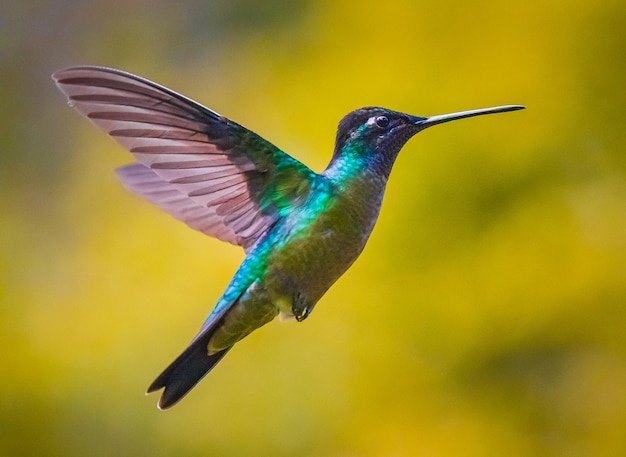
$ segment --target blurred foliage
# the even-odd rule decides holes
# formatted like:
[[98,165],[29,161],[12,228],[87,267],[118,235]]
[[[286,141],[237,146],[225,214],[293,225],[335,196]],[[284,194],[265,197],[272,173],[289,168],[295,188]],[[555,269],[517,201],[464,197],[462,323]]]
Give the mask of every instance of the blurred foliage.
[[[0,341],[4,348],[0,373],[0,455],[7,456],[362,456],[626,456],[626,168],[625,139],[626,9],[623,1],[427,2],[273,1],[28,1],[9,0],[0,4]],[[337,122],[346,112],[364,105],[380,105],[422,116],[507,103],[527,104],[526,111],[447,124],[417,135],[402,152],[391,180],[379,223],[361,259],[330,291],[305,323],[272,323],[243,341],[182,403],[164,414],[154,407],[157,397],[141,395],[148,383],[186,346],[244,256],[240,249],[203,237],[128,194],[115,181],[111,169],[130,160],[120,148],[65,106],[49,77],[54,70],[74,64],[100,64],[128,70],[169,86],[248,126],[319,171],[330,157]]]

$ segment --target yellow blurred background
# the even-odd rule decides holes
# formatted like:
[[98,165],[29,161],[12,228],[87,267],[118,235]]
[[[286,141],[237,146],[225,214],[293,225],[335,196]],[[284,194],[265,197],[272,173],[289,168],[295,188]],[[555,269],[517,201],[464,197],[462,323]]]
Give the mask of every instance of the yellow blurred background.
[[[337,1],[77,1],[9,0],[0,5],[0,269],[0,455],[61,457],[138,456],[364,456],[607,456],[626,456],[626,4],[622,1]],[[142,395],[149,383],[188,344],[243,258],[243,251],[195,232],[122,189],[112,171],[131,160],[128,154],[66,106],[49,77],[54,70],[77,64],[105,65],[130,71],[175,89],[250,128],[320,172],[331,156],[337,121],[351,109],[374,104],[423,116],[509,103],[526,104],[526,111],[461,121],[426,130],[408,143],[395,166],[379,222],[361,259],[325,296],[305,323],[271,323],[242,342],[178,405],[167,413],[156,410],[157,395]]]

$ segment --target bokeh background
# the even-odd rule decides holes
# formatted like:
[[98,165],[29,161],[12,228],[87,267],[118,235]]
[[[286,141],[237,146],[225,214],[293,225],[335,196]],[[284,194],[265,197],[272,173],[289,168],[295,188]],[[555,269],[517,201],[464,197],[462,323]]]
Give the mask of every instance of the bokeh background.
[[[575,1],[267,1],[36,1],[7,0],[0,5],[0,456],[276,456],[626,456],[626,4],[623,0]],[[242,250],[198,234],[126,191],[117,183],[111,170],[130,161],[129,155],[69,108],[49,78],[52,71],[75,64],[107,65],[137,73],[177,90],[256,131],[319,172],[331,155],[337,122],[348,110],[376,104],[422,116],[508,103],[526,104],[526,111],[460,121],[423,132],[406,146],[395,167],[377,228],[359,262],[329,291],[306,322],[271,323],[245,340],[181,403],[167,413],[156,410],[157,395],[143,396],[146,386],[189,342],[243,258]]]

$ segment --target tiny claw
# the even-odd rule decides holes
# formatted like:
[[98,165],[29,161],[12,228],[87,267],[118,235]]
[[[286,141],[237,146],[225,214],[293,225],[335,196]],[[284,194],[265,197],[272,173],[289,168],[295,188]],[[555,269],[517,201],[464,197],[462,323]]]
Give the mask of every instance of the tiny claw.
[[312,310],[312,307],[306,306],[298,313],[297,313],[295,309],[293,310],[295,319],[299,322],[301,322],[306,319]]
[[292,301],[292,312],[296,320],[300,322],[307,318],[312,310],[314,305],[311,305],[300,293],[296,293]]

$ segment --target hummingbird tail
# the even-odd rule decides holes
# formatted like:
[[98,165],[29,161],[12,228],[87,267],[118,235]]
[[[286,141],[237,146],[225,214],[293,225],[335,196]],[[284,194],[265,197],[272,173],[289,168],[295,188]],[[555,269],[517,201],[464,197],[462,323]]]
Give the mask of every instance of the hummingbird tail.
[[175,404],[187,394],[224,356],[231,349],[228,348],[213,354],[208,355],[207,348],[207,344],[213,332],[206,332],[200,334],[185,350],[182,354],[167,367],[155,380],[148,388],[147,393],[151,393],[164,388],[164,391],[158,403],[159,409],[164,410],[169,408]]

